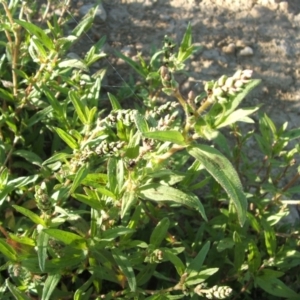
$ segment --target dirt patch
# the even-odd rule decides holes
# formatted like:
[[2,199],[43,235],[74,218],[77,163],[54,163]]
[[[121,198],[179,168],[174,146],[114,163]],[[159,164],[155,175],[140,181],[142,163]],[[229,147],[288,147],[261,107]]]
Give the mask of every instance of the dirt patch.
[[[115,49],[133,57],[140,51],[147,56],[151,51],[151,47],[161,48],[164,35],[168,35],[179,42],[182,37],[188,23],[192,24],[194,42],[204,46],[203,51],[195,55],[187,65],[188,75],[181,79],[181,91],[186,95],[192,88],[196,92],[200,91],[205,81],[217,78],[224,74],[231,75],[238,69],[253,69],[256,78],[262,78],[262,84],[247,100],[247,105],[254,105],[258,103],[264,103],[264,109],[274,118],[277,123],[288,121],[291,127],[300,127],[300,73],[299,69],[300,43],[299,35],[300,27],[300,2],[296,0],[285,1],[269,0],[172,0],[168,1],[162,0],[153,1],[129,0],[125,1],[109,0],[103,0],[103,8],[106,14],[105,20],[98,18],[93,28],[88,34],[77,46],[76,52],[83,53],[101,36],[107,35],[106,51],[109,55],[108,74],[106,85],[113,89],[129,77],[128,69],[125,64],[113,55]],[[79,11],[86,5],[97,1],[73,1],[73,12]]]

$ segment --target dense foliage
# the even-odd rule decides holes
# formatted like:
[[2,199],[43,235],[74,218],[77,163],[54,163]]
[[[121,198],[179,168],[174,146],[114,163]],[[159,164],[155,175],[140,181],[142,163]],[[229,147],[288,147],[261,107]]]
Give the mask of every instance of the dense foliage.
[[[300,283],[299,220],[290,217],[298,201],[289,200],[299,191],[299,169],[298,165],[300,129],[287,130],[287,122],[278,128],[266,114],[261,114],[255,130],[248,128],[255,122],[249,116],[258,111],[259,107],[239,108],[242,101],[260,81],[252,78],[252,70],[238,70],[231,76],[222,76],[205,84],[203,93],[197,95],[192,91],[186,96],[182,95],[176,77],[185,68],[184,62],[200,49],[193,46],[190,24],[179,46],[166,36],[162,48],[145,60],[140,54],[138,62],[119,53],[139,78],[139,84],[126,88],[127,84],[115,94],[102,92],[103,69],[92,74],[92,67],[95,62],[107,59],[102,50],[105,43],[104,36],[81,58],[69,58],[67,54],[80,37],[91,28],[96,9],[92,9],[66,37],[64,32],[68,17],[67,5],[60,10],[66,15],[59,18],[50,13],[50,0],[38,25],[30,20],[37,7],[18,0],[0,0],[0,104],[0,221],[0,266],[0,299],[226,299],[299,299]],[[138,100],[128,105],[128,97]],[[253,148],[260,152],[253,156]]]

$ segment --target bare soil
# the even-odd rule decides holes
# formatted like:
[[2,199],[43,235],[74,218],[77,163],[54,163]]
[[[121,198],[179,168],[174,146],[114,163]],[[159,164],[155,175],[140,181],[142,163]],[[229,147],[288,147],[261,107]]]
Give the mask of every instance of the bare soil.
[[[147,57],[153,46],[159,49],[162,45],[163,37],[167,34],[179,43],[189,22],[193,25],[193,42],[204,46],[203,50],[192,58],[187,66],[188,75],[180,79],[182,93],[187,94],[191,89],[199,93],[205,81],[219,78],[222,74],[231,75],[238,69],[254,69],[254,77],[263,79],[261,86],[247,98],[246,105],[253,105],[264,103],[263,109],[279,124],[288,121],[290,127],[300,127],[300,71],[299,67],[300,47],[300,0],[283,1],[277,0],[151,0],[103,0],[103,8],[106,13],[106,19],[97,18],[92,30],[88,34],[77,46],[76,52],[83,54],[101,36],[106,35],[107,39],[105,50],[109,55],[107,85],[113,88],[129,78],[129,73],[134,73],[123,62],[114,56],[114,50],[121,51],[127,55],[134,58],[139,50]],[[97,2],[93,0],[73,0],[72,5],[74,14],[80,15],[80,10],[83,6]],[[254,54],[243,55],[245,48],[250,47]]]

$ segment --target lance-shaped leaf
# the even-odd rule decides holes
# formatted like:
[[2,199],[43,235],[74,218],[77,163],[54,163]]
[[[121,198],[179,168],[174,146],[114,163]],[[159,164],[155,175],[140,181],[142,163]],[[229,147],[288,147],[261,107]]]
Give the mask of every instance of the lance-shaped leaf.
[[61,274],[57,273],[55,274],[50,274],[45,282],[43,289],[42,298],[40,299],[45,300],[49,300],[56,286],[60,280],[61,276]]
[[[225,119],[221,118],[222,119],[221,122],[218,122],[217,120],[218,126],[217,124],[216,128],[220,128],[228,126],[239,121],[246,122],[249,115],[252,114],[259,109],[259,106],[252,108],[248,108],[238,109],[226,117]],[[252,119],[248,118],[248,119],[251,123],[255,123],[254,122]]]
[[226,112],[227,115],[231,114],[234,110],[235,111],[237,107],[242,101],[250,92],[252,90],[258,85],[260,84],[261,80],[257,79],[253,79],[255,80],[252,80],[248,83],[245,86],[242,91],[235,96],[232,101],[231,104],[230,108],[227,109]]
[[65,231],[58,229],[44,229],[43,231],[56,239],[68,245],[71,244],[77,244],[79,249],[84,249],[85,247],[85,240],[80,236],[74,233]]
[[15,249],[7,243],[7,241],[3,239],[0,239],[0,253],[1,253],[7,257],[8,259],[12,261],[16,261],[17,259],[17,253]]
[[30,34],[35,36],[42,44],[50,50],[53,50],[54,48],[54,44],[52,39],[48,37],[48,36],[41,28],[37,26],[32,23],[27,22],[20,20],[15,20],[13,21],[20,25],[27,30]]
[[140,133],[144,133],[149,131],[149,127],[143,115],[137,112],[134,116],[134,120],[137,127]]
[[187,272],[190,276],[191,273],[198,273],[201,269],[201,268],[209,250],[210,246],[210,242],[208,240],[206,243],[201,249],[197,255],[190,263],[186,270],[186,274]]
[[122,252],[117,250],[118,249],[114,249],[112,254],[118,266],[126,277],[127,279],[128,284],[131,291],[136,291],[137,284],[136,283],[136,278],[132,267],[129,260],[128,259]]
[[84,164],[77,172],[73,181],[73,183],[70,190],[70,194],[72,194],[82,182],[87,175],[88,175],[89,170]]
[[17,288],[17,287],[10,283],[9,279],[5,279],[7,280],[5,281],[6,285],[11,293],[13,295],[14,299],[19,300],[30,300],[33,299],[29,297],[24,293],[26,292],[23,292]]
[[32,220],[35,224],[39,224],[45,227],[46,227],[46,222],[36,214],[31,211],[30,210],[20,206],[14,205],[12,205],[14,209],[18,211],[20,213]]
[[183,145],[187,144],[185,143],[183,135],[179,132],[174,130],[169,130],[171,131],[160,131],[144,132],[143,135],[148,138],[153,139],[154,139],[165,142],[171,142],[179,145]]
[[209,146],[205,145],[193,145],[187,149],[188,153],[195,158],[201,162],[206,169],[223,188],[227,193],[230,198],[233,202],[235,206],[240,224],[242,227],[246,219],[247,205],[247,200],[243,191],[242,186],[240,180],[236,171],[232,165],[226,157],[222,155],[219,151]]
[[24,158],[25,159],[29,162],[36,165],[40,167],[42,166],[42,160],[38,155],[33,152],[25,150],[20,149],[13,152],[13,155],[17,155]]
[[137,202],[137,198],[135,192],[133,191],[125,191],[122,197],[121,215],[121,218],[123,218],[128,210]]
[[71,135],[60,128],[55,128],[54,126],[54,129],[59,136],[70,148],[74,150],[74,149],[78,149],[79,147],[78,143],[76,141]]
[[182,205],[185,205],[194,209],[200,212],[201,216],[207,221],[207,218],[202,204],[197,196],[192,194],[187,194],[179,190],[169,186],[164,185],[157,183],[145,185],[138,190],[140,198],[144,198],[158,202],[163,201],[172,201]]
[[262,289],[268,293],[274,296],[279,297],[291,299],[300,299],[300,295],[298,294],[286,285],[280,280],[274,276],[271,276],[271,274],[268,274],[268,276],[260,276],[255,278],[255,283]]
[[122,108],[118,100],[113,94],[109,93],[108,92],[108,96],[112,106],[112,109],[115,110],[122,109]]
[[45,272],[45,267],[46,259],[48,258],[47,253],[47,249],[49,237],[45,232],[41,231],[38,236],[37,241],[37,252],[38,256],[39,266],[42,272]]
[[163,241],[167,234],[170,223],[169,219],[166,217],[161,220],[160,221],[154,229],[150,237],[150,244],[154,245],[155,248],[159,247],[162,241]]
[[84,109],[86,108],[83,103],[79,98],[77,92],[73,91],[70,91],[69,93],[69,97],[73,104],[77,114],[80,120],[84,125],[88,124],[88,112]]

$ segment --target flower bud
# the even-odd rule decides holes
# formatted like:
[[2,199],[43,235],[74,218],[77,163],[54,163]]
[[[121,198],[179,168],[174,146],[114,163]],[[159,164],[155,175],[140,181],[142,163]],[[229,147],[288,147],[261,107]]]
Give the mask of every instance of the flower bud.
[[245,70],[243,70],[242,73],[241,78],[244,79],[250,79],[252,77],[253,71],[254,70],[247,69]]
[[233,87],[234,83],[234,81],[233,77],[230,77],[226,80],[225,85],[226,86],[230,88]]
[[169,74],[165,74],[165,76],[163,78],[164,81],[170,81],[171,80],[171,76]]
[[194,91],[191,90],[188,94],[188,98],[189,100],[194,101],[195,97],[195,95]]
[[163,65],[160,69],[160,73],[162,78],[163,78],[168,74],[169,74],[168,68],[164,66]]
[[221,76],[218,80],[218,85],[221,87],[225,84],[227,77],[228,76],[225,75]]
[[224,92],[221,87],[217,87],[219,88],[215,88],[213,91],[213,95],[216,96],[223,96],[224,94]]
[[210,82],[206,82],[204,88],[206,92],[207,92],[212,89],[214,85],[214,81],[208,81]]
[[241,80],[237,80],[234,84],[234,85],[235,88],[239,88],[243,86],[244,84],[245,83]]
[[242,79],[241,78],[241,76],[243,71],[241,70],[237,70],[233,76],[233,79],[236,80]]

